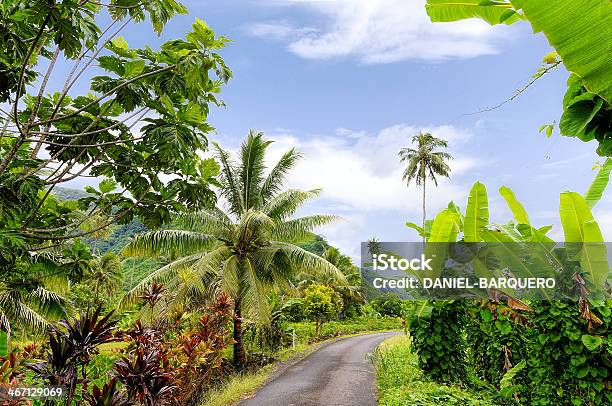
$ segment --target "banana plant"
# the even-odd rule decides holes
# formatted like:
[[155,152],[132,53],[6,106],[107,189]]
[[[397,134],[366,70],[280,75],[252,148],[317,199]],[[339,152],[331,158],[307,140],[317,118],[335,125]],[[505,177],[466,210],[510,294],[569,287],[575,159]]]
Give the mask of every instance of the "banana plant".
[[[560,250],[566,250],[568,259],[578,264],[584,273],[585,284],[591,292],[602,292],[610,271],[604,239],[598,224],[591,213],[591,208],[600,200],[607,185],[612,167],[612,159],[607,159],[584,197],[576,192],[563,192],[560,196],[560,217],[565,237],[566,248],[559,248],[557,243],[547,236],[552,226],[535,227],[530,221],[528,213],[510,188],[502,186],[499,191],[513,214],[514,220],[502,225],[489,223],[488,198],[486,188],[482,183],[476,182],[470,192],[464,216],[453,202],[433,219],[429,230],[425,231],[410,223],[405,223],[408,227],[416,229],[426,236],[428,241],[425,251],[426,258],[433,258],[431,262],[432,270],[426,276],[439,278],[448,255],[449,243],[460,241],[471,243],[485,242],[490,250],[500,259],[503,266],[510,268],[516,277],[551,277],[563,280],[573,277],[565,272],[568,262],[560,260]],[[471,261],[475,273],[480,276],[492,276],[496,273],[478,254]],[[543,290],[539,291],[549,298],[550,293]],[[504,290],[505,293],[512,294],[512,290]]]
[[601,156],[612,156],[612,135],[609,129],[610,115],[612,111],[612,64],[610,64],[610,49],[612,49],[612,26],[609,21],[612,14],[612,3],[608,0],[427,0],[425,8],[432,22],[448,22],[474,18],[478,18],[492,25],[501,24],[511,24],[521,21],[529,22],[535,34],[542,31],[555,51],[544,58],[544,65],[534,76],[535,80],[561,63],[571,72],[563,102],[564,111],[559,121],[559,130],[562,135],[577,138],[585,142],[595,139],[599,142],[597,153]]

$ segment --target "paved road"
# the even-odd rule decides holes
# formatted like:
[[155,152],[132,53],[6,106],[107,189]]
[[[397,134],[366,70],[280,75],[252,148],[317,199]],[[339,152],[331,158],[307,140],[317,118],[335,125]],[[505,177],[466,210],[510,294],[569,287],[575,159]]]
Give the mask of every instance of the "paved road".
[[347,338],[336,341],[324,346],[309,356],[287,369],[257,392],[255,396],[242,402],[240,406],[364,406],[376,405],[375,376],[371,362],[367,355],[373,351],[383,340],[397,333],[378,333]]

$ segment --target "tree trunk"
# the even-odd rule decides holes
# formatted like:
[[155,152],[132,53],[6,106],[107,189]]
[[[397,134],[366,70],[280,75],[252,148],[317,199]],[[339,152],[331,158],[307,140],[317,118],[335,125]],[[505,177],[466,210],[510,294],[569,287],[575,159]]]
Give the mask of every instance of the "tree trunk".
[[425,172],[423,169],[422,177],[423,185],[422,206],[423,217],[422,221],[423,233],[423,241],[425,244],[426,240],[425,233],[426,213],[426,179]]
[[235,366],[239,369],[243,367],[246,363],[246,356],[244,348],[243,338],[242,323],[240,301],[236,298],[234,309],[234,328],[233,337],[235,342],[233,345],[233,354],[234,362]]

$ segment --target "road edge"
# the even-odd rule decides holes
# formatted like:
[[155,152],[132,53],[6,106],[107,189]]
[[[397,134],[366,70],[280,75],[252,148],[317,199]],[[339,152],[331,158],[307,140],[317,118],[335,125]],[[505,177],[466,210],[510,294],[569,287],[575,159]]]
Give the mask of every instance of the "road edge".
[[[331,344],[348,338],[365,335],[379,334],[386,333],[400,332],[403,330],[398,329],[394,330],[388,330],[368,331],[334,337],[318,342],[310,344],[306,349],[297,352],[291,355],[288,359],[274,362],[257,371],[246,374],[254,377],[264,372],[265,378],[254,387],[242,393],[238,399],[230,403],[225,403],[219,406],[237,406],[243,401],[253,397],[261,388],[270,383],[288,369],[307,358],[315,352]],[[207,399],[201,406],[205,406],[209,404]]]

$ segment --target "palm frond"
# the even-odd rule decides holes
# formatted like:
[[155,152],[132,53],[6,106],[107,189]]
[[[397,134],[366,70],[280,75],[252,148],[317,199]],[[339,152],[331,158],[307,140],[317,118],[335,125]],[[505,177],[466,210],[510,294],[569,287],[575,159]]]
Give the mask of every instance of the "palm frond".
[[226,236],[231,230],[232,223],[230,218],[220,209],[216,207],[212,209],[208,209],[196,212],[180,213],[173,217],[173,225],[183,230],[190,231],[201,232],[209,235],[220,236]]
[[268,324],[270,319],[270,309],[267,296],[267,289],[263,286],[262,281],[258,277],[251,261],[248,258],[242,261],[242,276],[240,293],[241,303],[246,313],[256,316],[261,324]]
[[221,164],[221,180],[222,186],[220,189],[222,196],[226,198],[229,204],[230,212],[235,215],[239,216],[245,210],[242,199],[239,186],[234,174],[236,171],[228,153],[220,147],[217,143],[213,143],[216,150],[216,154]]
[[295,245],[289,243],[278,241],[271,241],[268,249],[274,250],[287,256],[287,259],[297,273],[301,271],[315,273],[332,278],[342,284],[346,284],[346,278],[335,266],[324,259]]
[[243,143],[241,147],[241,161],[238,173],[238,177],[240,184],[240,190],[242,197],[242,202],[243,210],[256,209],[260,207],[261,200],[261,196],[260,192],[263,181],[265,168],[265,151],[272,141],[265,141],[263,138],[263,133],[251,130],[247,138]]
[[121,255],[125,257],[147,257],[153,255],[166,255],[174,257],[178,255],[211,249],[211,248],[217,240],[210,235],[198,232],[182,230],[158,230],[137,235],[122,249]]
[[271,234],[273,239],[290,242],[294,241],[298,241],[308,236],[312,231],[321,226],[331,223],[340,219],[340,217],[332,215],[312,215],[286,221],[280,224],[273,230]]
[[277,195],[268,202],[262,209],[262,211],[275,220],[284,220],[292,215],[307,201],[320,195],[322,189],[316,189],[305,191],[293,189],[290,189]]
[[138,297],[147,287],[153,283],[167,283],[176,277],[176,276],[180,270],[191,267],[206,255],[204,251],[203,253],[198,253],[180,258],[159,268],[150,274],[124,296],[120,302],[119,308],[123,308],[134,303]]
[[5,292],[0,292],[0,311],[3,315],[4,323],[10,325],[11,324],[23,327],[33,332],[44,332],[49,325],[47,320],[24,302],[22,297],[11,292],[3,291]]
[[287,174],[295,165],[302,155],[293,148],[283,154],[283,155],[268,175],[262,185],[260,194],[262,203],[265,204],[274,196],[280,192]]
[[275,224],[274,220],[261,211],[251,209],[244,213],[241,218],[237,228],[237,237],[243,241],[250,240],[252,236],[262,235],[274,228]]

